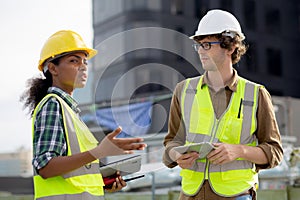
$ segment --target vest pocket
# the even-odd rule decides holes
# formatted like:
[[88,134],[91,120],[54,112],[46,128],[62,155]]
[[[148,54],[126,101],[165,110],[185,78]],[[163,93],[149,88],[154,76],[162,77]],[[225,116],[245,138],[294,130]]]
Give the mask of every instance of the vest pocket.
[[180,173],[180,175],[182,178],[182,189],[185,194],[190,195],[195,195],[198,190],[200,186],[203,182],[204,178],[204,176],[202,172],[197,172],[187,169],[182,169]]
[[191,179],[193,177],[193,173],[196,173],[194,171],[187,169],[182,169],[180,172],[180,176],[183,178]]
[[240,142],[240,138],[242,127],[242,119],[230,116],[230,118],[229,116],[227,121],[226,119],[224,126],[226,127],[224,128],[223,128],[220,139],[222,142],[232,144],[239,144]]
[[104,185],[103,179],[101,175],[99,174],[86,174],[84,175],[83,175],[67,178],[64,180],[66,181],[72,185],[79,188],[92,187],[103,187]]
[[207,135],[209,135],[211,131],[214,115],[209,109],[196,109],[198,110],[193,110],[191,111],[190,120],[190,126],[189,131],[193,133],[201,133]]
[[231,170],[224,172],[221,173],[222,179],[223,181],[227,181],[244,180],[249,180],[253,178],[254,174],[251,169],[243,169],[239,170]]
[[98,143],[98,142],[93,135],[86,126],[86,125],[82,123],[82,122],[78,120],[76,124],[75,122],[75,127],[77,131],[77,136],[79,141],[81,141],[80,143],[85,149],[89,150],[96,147]]

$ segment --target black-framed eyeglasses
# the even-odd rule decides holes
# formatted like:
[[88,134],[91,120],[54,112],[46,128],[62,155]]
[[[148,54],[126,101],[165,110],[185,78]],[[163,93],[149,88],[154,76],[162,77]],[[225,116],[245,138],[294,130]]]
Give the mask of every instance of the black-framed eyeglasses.
[[196,51],[198,52],[200,47],[201,47],[205,50],[207,50],[211,49],[211,45],[214,44],[219,44],[222,42],[216,41],[214,42],[209,42],[197,43],[193,44],[193,46],[195,50]]

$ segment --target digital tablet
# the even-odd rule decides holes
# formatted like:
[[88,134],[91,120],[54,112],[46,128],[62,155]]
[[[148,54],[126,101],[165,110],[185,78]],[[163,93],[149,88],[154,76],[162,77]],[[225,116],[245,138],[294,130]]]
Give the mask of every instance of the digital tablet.
[[141,157],[140,155],[137,155],[130,157],[115,161],[116,162],[109,163],[100,167],[100,173],[101,173],[103,177],[107,177],[113,175],[118,171],[119,171],[121,176],[122,176],[137,172],[140,170],[141,166]]
[[208,142],[203,142],[201,143],[196,143],[188,145],[182,146],[178,146],[173,148],[173,149],[182,154],[189,152],[198,152],[199,154],[199,158],[205,158],[209,152],[216,148],[210,143]]

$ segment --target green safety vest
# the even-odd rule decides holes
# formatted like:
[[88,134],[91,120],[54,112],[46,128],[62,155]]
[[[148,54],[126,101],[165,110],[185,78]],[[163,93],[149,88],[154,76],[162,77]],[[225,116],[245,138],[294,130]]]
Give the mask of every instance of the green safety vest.
[[[71,200],[92,199],[90,200],[99,199],[103,199],[104,192],[103,190],[104,182],[99,170],[99,160],[96,160],[91,163],[63,175],[44,179],[35,172],[34,177],[34,185],[35,199],[44,200],[52,199],[59,200]],[[60,102],[62,113],[65,133],[68,151],[67,156],[87,151],[97,146],[98,142],[88,128],[79,118],[66,102],[56,94],[49,94],[44,97],[34,110],[32,128],[34,131],[34,123],[37,113],[49,98],[55,98]]]
[[[203,76],[186,80],[181,97],[181,109],[183,114],[183,118],[186,130],[186,144],[202,142],[216,142],[232,144],[243,144],[253,146],[257,146],[257,140],[254,134],[256,127],[256,116],[258,92],[260,85],[254,83],[242,78],[238,79],[237,91],[232,93],[231,99],[227,108],[219,119],[216,118],[210,96],[208,86],[204,86],[201,88]],[[254,164],[246,160],[239,158],[232,162],[220,165],[214,165],[205,158],[203,159],[198,159],[192,167],[188,169],[182,169],[180,173],[182,177],[182,190],[187,195],[192,196],[198,193],[205,179],[209,181],[211,187],[215,193],[221,196],[229,197],[244,193],[256,184],[258,184],[258,177]]]

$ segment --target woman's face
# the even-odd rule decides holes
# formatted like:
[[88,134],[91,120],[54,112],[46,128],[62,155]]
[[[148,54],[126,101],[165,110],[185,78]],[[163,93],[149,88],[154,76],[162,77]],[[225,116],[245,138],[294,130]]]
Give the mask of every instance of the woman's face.
[[55,65],[55,72],[57,73],[52,73],[53,77],[53,86],[56,86],[60,88],[69,93],[73,91],[76,88],[83,88],[86,84],[88,76],[87,63],[87,57],[85,53],[83,52],[78,52],[76,53],[72,53],[67,55],[60,58],[58,65]]

